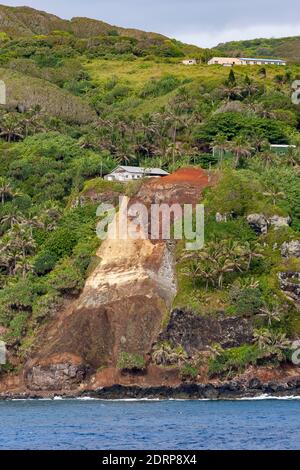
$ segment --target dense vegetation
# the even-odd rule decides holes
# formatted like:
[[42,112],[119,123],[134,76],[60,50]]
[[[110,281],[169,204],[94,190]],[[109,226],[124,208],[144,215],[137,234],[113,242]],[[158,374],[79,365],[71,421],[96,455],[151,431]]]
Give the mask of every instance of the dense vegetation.
[[[218,177],[219,184],[205,193],[207,243],[205,249],[189,259],[179,249],[178,266],[180,289],[175,304],[189,307],[203,315],[223,310],[229,315],[254,316],[256,323],[256,342],[236,350],[222,351],[216,346],[209,366],[211,374],[231,372],[249,364],[258,364],[267,360],[282,361],[288,357],[289,343],[285,342],[300,334],[300,314],[279,288],[277,275],[280,270],[300,269],[298,259],[281,259],[280,248],[284,241],[300,238],[300,149],[300,107],[291,103],[291,84],[300,74],[300,67],[292,64],[286,68],[266,67],[236,68],[228,74],[228,69],[203,65],[185,67],[179,63],[187,53],[205,59],[215,53],[187,46],[157,35],[149,35],[103,26],[91,38],[77,32],[91,30],[75,21],[77,29],[67,28],[52,18],[56,27],[43,32],[26,29],[26,37],[20,37],[20,31],[7,30],[0,34],[1,79],[6,81],[9,103],[0,110],[0,336],[22,360],[29,352],[39,329],[67,299],[78,295],[95,261],[95,254],[99,241],[95,235],[96,206],[86,198],[84,206],[78,205],[78,198],[92,188],[99,193],[111,190],[117,192],[133,189],[105,183],[100,178],[120,163],[161,167],[170,171],[185,165],[194,165],[212,169]],[[272,215],[291,216],[291,225],[258,237],[246,222],[246,216],[254,212]],[[197,376],[198,362],[188,363],[184,351],[173,345],[159,344],[155,353],[161,364],[183,363],[182,377]],[[119,369],[141,368],[144,364],[140,357],[120,357]],[[296,145],[284,154],[271,151],[269,143]],[[228,218],[221,223],[215,222],[216,211]]]

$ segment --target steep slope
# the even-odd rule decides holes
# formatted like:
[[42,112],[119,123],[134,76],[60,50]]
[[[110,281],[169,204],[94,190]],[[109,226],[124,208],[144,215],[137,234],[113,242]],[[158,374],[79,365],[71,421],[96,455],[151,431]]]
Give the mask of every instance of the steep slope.
[[58,87],[44,80],[37,78],[29,77],[23,74],[0,68],[0,79],[4,81],[6,85],[6,108],[13,109],[27,110],[39,106],[42,112],[48,113],[50,115],[59,117],[67,121],[82,124],[90,122],[96,117],[96,113],[92,109],[85,101]]
[[[74,388],[82,382],[83,377],[100,370],[96,380],[103,382],[107,367],[115,370],[122,353],[135,354],[147,359],[153,344],[163,327],[163,322],[168,316],[172,302],[176,294],[176,281],[174,256],[172,245],[167,242],[156,240],[130,238],[125,240],[118,236],[117,239],[108,239],[103,242],[97,254],[100,261],[94,272],[88,279],[80,298],[56,318],[40,337],[37,351],[34,356],[27,364],[25,371],[25,383],[30,390],[57,390]],[[208,176],[203,170],[192,170],[191,172],[179,171],[172,181],[162,179],[158,184],[155,180],[145,183],[135,198],[129,203],[142,202],[147,205],[153,202],[179,203],[194,203],[199,200],[201,190],[210,184]],[[119,377],[119,381],[126,381],[126,377]]]

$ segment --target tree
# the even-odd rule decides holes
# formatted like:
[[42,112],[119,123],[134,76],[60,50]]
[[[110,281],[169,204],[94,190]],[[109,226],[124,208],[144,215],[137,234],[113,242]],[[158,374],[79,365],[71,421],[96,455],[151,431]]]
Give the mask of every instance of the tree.
[[220,155],[219,162],[222,169],[224,157],[225,152],[230,148],[230,145],[225,135],[220,133],[215,138],[212,145],[213,149],[219,151],[219,157]]
[[25,220],[23,216],[20,211],[16,208],[12,207],[10,211],[1,218],[1,225],[9,225],[12,230],[13,226],[19,224],[24,223]]
[[159,343],[154,346],[152,354],[152,358],[156,364],[165,366],[172,365],[180,365],[186,361],[188,357],[184,349],[180,346],[174,348],[166,341]]
[[235,85],[236,83],[236,78],[233,70],[231,67],[227,81],[227,84],[231,85]]
[[274,206],[277,204],[277,200],[285,198],[285,193],[279,189],[276,185],[272,185],[269,190],[263,193],[264,196],[269,197],[272,199],[272,202]]
[[205,281],[207,289],[210,283],[214,287],[218,286],[222,290],[225,275],[229,273],[238,272],[243,272],[248,270],[251,262],[249,259],[254,256],[253,252],[248,245],[242,245],[235,241],[229,240],[222,240],[218,242],[208,242],[204,250],[190,254],[185,255],[184,258],[188,261],[183,271],[185,275],[191,278],[195,282],[198,280]]
[[232,142],[230,146],[230,151],[234,154],[235,158],[235,167],[238,167],[241,156],[246,158],[251,156],[251,145],[247,142],[245,138],[241,136],[237,136]]
[[274,306],[270,306],[266,305],[264,307],[260,309],[261,314],[265,317],[267,318],[267,322],[269,327],[271,327],[274,321],[275,322],[279,322],[282,320],[283,312],[282,307],[281,309],[278,305]]
[[260,330],[255,330],[254,333],[253,337],[254,339],[254,343],[258,345],[259,349],[262,351],[266,350],[270,345],[271,343],[271,334],[269,330],[265,329],[258,329]]
[[15,192],[12,187],[11,184],[6,178],[0,177],[0,194],[2,206],[8,198],[9,199],[10,199],[14,197],[16,193]]
[[265,151],[259,154],[259,159],[263,164],[266,169],[270,168],[270,166],[274,165],[279,163],[280,160],[278,156],[275,152],[273,152],[270,150],[266,151]]
[[21,119],[17,114],[8,113],[3,116],[0,121],[0,137],[4,138],[7,142],[16,141],[20,140],[24,138],[24,134]]
[[285,361],[287,356],[286,355],[287,350],[291,347],[291,341],[287,338],[285,333],[282,333],[277,331],[273,331],[266,329],[254,330],[254,341],[258,346],[260,350],[263,354],[262,357],[268,359],[274,359],[274,358],[280,362]]
[[246,75],[243,87],[242,89],[245,94],[249,97],[257,93],[259,89],[258,85],[253,82],[254,81],[250,79],[248,75]]

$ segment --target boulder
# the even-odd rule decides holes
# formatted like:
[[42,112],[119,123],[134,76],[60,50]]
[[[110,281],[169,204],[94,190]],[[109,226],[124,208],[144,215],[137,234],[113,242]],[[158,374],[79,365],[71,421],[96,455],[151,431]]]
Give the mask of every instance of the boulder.
[[293,257],[300,258],[300,241],[298,240],[293,240],[289,242],[284,242],[281,247],[281,255],[284,257],[288,258]]
[[249,214],[247,218],[247,221],[252,229],[259,235],[267,233],[268,229],[269,222],[268,221],[264,214]]
[[272,226],[276,229],[289,226],[291,223],[291,217],[285,217],[274,215],[268,219],[264,214],[258,214],[248,214],[247,221],[252,229],[259,235],[267,233],[269,226]]
[[269,223],[270,225],[275,227],[275,229],[278,229],[282,227],[288,226],[291,224],[291,220],[290,217],[284,217],[276,215],[274,215],[269,219]]
[[286,272],[280,272],[278,273],[278,277],[281,289],[287,296],[288,297],[296,302],[300,302],[300,273],[295,271],[288,271]]

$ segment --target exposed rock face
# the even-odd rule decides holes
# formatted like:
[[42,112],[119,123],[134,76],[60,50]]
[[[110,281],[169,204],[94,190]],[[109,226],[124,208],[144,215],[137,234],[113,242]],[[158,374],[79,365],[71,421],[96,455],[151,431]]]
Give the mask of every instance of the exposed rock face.
[[[55,321],[41,342],[42,346],[30,370],[26,375],[28,388],[36,387],[56,389],[63,389],[69,380],[73,384],[79,376],[72,377],[76,369],[59,365],[52,366],[53,358],[68,353],[79,356],[82,362],[95,370],[106,365],[116,365],[120,351],[133,352],[144,356],[149,351],[155,338],[159,333],[163,319],[176,292],[176,285],[172,257],[166,245],[162,243],[154,244],[148,240],[105,240],[98,252],[101,262],[87,282],[80,299],[70,309],[62,314],[60,319]],[[47,358],[47,367],[41,366]]]
[[266,234],[268,230],[268,221],[266,217],[262,214],[251,214],[247,216],[247,221],[252,229],[259,235],[264,234]]
[[72,207],[84,206],[91,203],[93,204],[97,204],[106,203],[114,205],[118,205],[120,193],[119,193],[115,191],[107,191],[100,193],[92,189],[87,191],[86,191],[84,195],[82,195],[73,201]]
[[282,272],[278,273],[279,283],[280,281],[280,287],[287,296],[298,303],[300,302],[300,273],[298,272],[293,271],[290,271],[286,272]]
[[[57,316],[40,337],[34,357],[27,362],[24,376],[26,387],[35,390],[61,390],[72,387],[79,382],[83,372],[82,364],[91,374],[104,367],[115,368],[121,352],[135,353],[147,357],[161,330],[163,321],[169,310],[176,292],[176,278],[174,265],[173,244],[162,240],[141,239],[116,237],[104,240],[96,255],[101,261],[87,281],[80,298]],[[181,203],[198,203],[202,187],[208,186],[209,178],[204,170],[192,170],[187,172],[193,180],[185,183],[182,177],[176,182],[161,181],[147,182],[133,201],[140,201],[147,205],[158,200],[169,204],[175,201]],[[66,355],[77,357],[76,362],[64,360]],[[119,213],[114,220],[118,221]]]
[[251,320],[243,318],[225,316],[223,313],[215,316],[201,316],[187,310],[175,309],[172,313],[169,323],[165,331],[164,330],[158,339],[168,341],[175,345],[179,344],[184,348],[187,353],[191,355],[196,352],[205,350],[209,346],[215,343],[219,343],[224,348],[231,348],[242,344],[251,342],[253,338],[253,326]]
[[77,388],[80,383],[84,380],[88,371],[88,367],[82,363],[82,359],[78,356],[70,354],[62,354],[60,355],[52,356],[50,360],[45,359],[40,361],[39,364],[29,363],[24,372],[25,383],[30,384],[30,390],[57,390],[61,389],[70,390]]
[[293,257],[300,258],[300,241],[298,240],[293,240],[289,242],[284,242],[282,246],[281,247],[281,255],[284,257],[288,258]]
[[66,363],[47,366],[34,366],[27,375],[27,380],[30,385],[30,390],[43,390],[72,389],[77,388],[80,383],[84,380],[86,372],[84,366],[78,366]]

